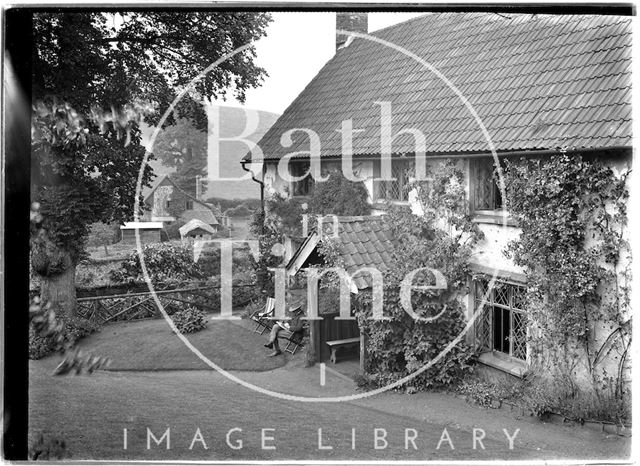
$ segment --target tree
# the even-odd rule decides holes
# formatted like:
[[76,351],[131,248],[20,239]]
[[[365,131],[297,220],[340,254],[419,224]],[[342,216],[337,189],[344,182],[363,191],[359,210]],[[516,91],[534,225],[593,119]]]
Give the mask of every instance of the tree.
[[91,225],[88,243],[89,246],[102,246],[104,249],[105,256],[109,256],[108,246],[117,241],[116,230],[113,225],[106,224],[106,223],[99,222]]
[[203,191],[205,186],[207,159],[207,131],[198,129],[191,121],[185,118],[180,118],[175,124],[167,127],[160,133],[154,144],[154,155],[166,166],[176,168],[176,173],[171,175],[171,179],[182,189],[192,195],[196,196],[196,180],[200,177]]
[[[270,16],[264,13],[128,12],[108,14],[95,11],[83,13],[50,12],[33,14],[33,103],[32,198],[41,205],[42,226],[37,235],[32,235],[32,266],[42,278],[42,299],[62,307],[69,315],[75,312],[75,266],[83,254],[90,224],[98,221],[122,223],[132,218],[138,174],[144,155],[139,127],[142,117],[148,124],[155,124],[179,91],[210,64],[225,54],[264,35]],[[254,65],[255,49],[250,47],[228,59],[196,84],[194,92],[182,100],[166,124],[173,124],[177,118],[189,118],[199,127],[206,125],[198,96],[224,98],[232,91],[241,102],[247,89],[259,85],[265,73],[263,69]],[[143,172],[142,185],[148,185],[153,177],[148,165]]]

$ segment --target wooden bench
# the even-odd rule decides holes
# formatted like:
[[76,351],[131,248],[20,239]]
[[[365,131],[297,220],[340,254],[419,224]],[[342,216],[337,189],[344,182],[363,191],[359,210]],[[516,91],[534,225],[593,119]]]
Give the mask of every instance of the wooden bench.
[[326,344],[330,347],[331,351],[330,361],[335,365],[337,361],[337,356],[336,354],[338,349],[342,348],[346,348],[350,347],[359,346],[360,341],[360,337],[351,338],[339,340],[327,341]]

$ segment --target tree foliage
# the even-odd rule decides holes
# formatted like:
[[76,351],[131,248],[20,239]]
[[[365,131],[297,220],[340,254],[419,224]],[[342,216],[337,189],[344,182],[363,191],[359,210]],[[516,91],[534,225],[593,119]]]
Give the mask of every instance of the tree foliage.
[[[164,111],[180,90],[213,62],[240,47],[253,42],[265,35],[265,29],[271,18],[269,14],[249,12],[190,12],[124,11],[113,14],[106,14],[96,11],[79,13],[57,12],[36,13],[33,22],[35,46],[33,50],[34,79],[33,84],[34,97],[53,95],[70,104],[78,111],[86,114],[95,103],[107,109],[117,108],[137,100],[152,101],[160,112]],[[246,90],[259,86],[266,71],[253,63],[256,53],[253,45],[223,62],[195,84],[195,96],[225,98],[232,91],[238,100],[244,101]],[[200,109],[187,99],[183,105],[183,117],[193,118]],[[149,120],[159,119],[160,113],[155,113]]]
[[202,177],[200,181],[203,191],[206,185],[207,151],[207,130],[200,130],[189,120],[185,118],[179,118],[175,124],[164,128],[156,140],[153,148],[154,154],[165,166],[176,168],[176,173],[171,174],[171,178],[179,187],[193,196],[196,196],[196,177]]
[[[263,13],[145,12],[125,12],[106,14],[97,11],[79,12],[37,12],[33,18],[33,102],[32,198],[40,204],[44,223],[32,243],[32,261],[38,273],[48,277],[63,273],[74,266],[82,257],[90,223],[99,221],[120,223],[132,219],[138,176],[145,152],[141,144],[140,122],[156,123],[180,90],[214,61],[228,53],[263,36],[271,16]],[[189,118],[198,129],[206,128],[206,120],[200,100],[209,97],[224,98],[232,91],[241,102],[247,89],[259,85],[266,71],[254,65],[255,50],[250,46],[226,61],[197,82],[194,90],[179,103],[167,124],[175,123],[175,117]],[[142,173],[142,188],[150,183],[152,175],[148,165]]]

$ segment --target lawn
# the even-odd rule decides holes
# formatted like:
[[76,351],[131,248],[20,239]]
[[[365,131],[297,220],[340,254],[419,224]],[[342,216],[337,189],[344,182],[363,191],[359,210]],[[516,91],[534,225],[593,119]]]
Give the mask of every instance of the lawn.
[[108,254],[105,254],[104,246],[95,246],[87,247],[87,252],[93,261],[105,261],[122,260],[129,256],[132,252],[136,250],[136,243],[129,243],[121,241],[117,243],[108,245],[107,248]]
[[[65,440],[72,460],[157,460],[173,463],[178,460],[298,461],[377,460],[386,463],[392,460],[457,460],[536,459],[579,458],[593,460],[597,458],[622,459],[628,456],[630,439],[606,436],[593,430],[544,424],[529,416],[518,419],[508,411],[484,409],[444,394],[421,393],[409,396],[399,393],[389,393],[356,402],[330,403],[298,403],[271,397],[243,388],[214,371],[98,372],[90,376],[55,377],[51,375],[55,360],[30,361],[29,389],[29,435],[31,444],[39,432],[51,437]],[[320,395],[330,387],[332,391],[352,390],[353,383],[328,375],[326,387],[318,385],[318,368],[305,369],[296,364],[288,364],[272,372],[244,372],[241,376],[260,386],[284,389],[296,386]],[[163,445],[146,448],[147,428],[159,437],[167,428],[171,429],[171,450]],[[385,428],[389,434],[389,448],[378,450],[373,449],[373,428]],[[273,428],[277,450],[261,449],[261,428]],[[485,450],[472,448],[471,431],[475,426],[486,430]],[[406,427],[418,430],[417,450],[405,448],[403,437]],[[233,428],[243,429],[231,436],[243,440],[245,446],[238,450],[228,448],[226,434]],[[444,427],[448,429],[456,448],[436,448]],[[521,428],[514,450],[508,450],[503,431],[506,427],[510,433]],[[201,429],[209,449],[198,443],[189,449],[197,427]],[[323,428],[324,441],[334,446],[334,450],[318,450],[318,428]],[[352,449],[351,428],[357,429],[356,450]],[[123,448],[123,429],[128,431],[128,449]]]
[[[134,322],[128,322],[108,324],[99,332],[82,341],[81,349],[113,360],[108,370],[134,370],[143,371],[208,369],[209,367],[190,351],[180,339],[174,334],[165,319],[153,319]],[[209,321],[207,328],[198,332],[186,335],[189,341],[213,362],[226,370],[253,371],[267,371],[284,365],[289,356],[269,357],[270,351],[262,345],[266,342],[267,336],[253,333],[245,322]],[[299,352],[294,357],[298,357],[303,353]]]

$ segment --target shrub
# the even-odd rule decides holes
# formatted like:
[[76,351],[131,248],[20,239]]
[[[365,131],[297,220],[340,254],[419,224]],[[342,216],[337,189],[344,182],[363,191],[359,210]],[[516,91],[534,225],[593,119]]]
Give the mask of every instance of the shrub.
[[376,376],[365,372],[360,372],[354,375],[354,381],[356,385],[359,389],[369,389],[374,388],[378,386],[378,382],[376,380]]
[[[172,243],[146,244],[142,250],[146,267],[152,282],[156,283],[189,281],[205,278],[200,265],[194,261],[192,250],[188,245]],[[123,283],[144,281],[139,255],[137,251],[133,251],[128,258],[122,261],[121,268],[112,272],[111,276],[114,281]]]
[[183,226],[186,222],[179,221],[175,221],[165,227],[162,231],[166,233],[167,240],[180,240],[181,236],[179,230],[179,228]]
[[42,432],[40,432],[35,442],[30,446],[28,458],[32,461],[39,460],[61,460],[66,457],[70,457],[71,455],[67,448],[66,443],[63,439],[47,435],[46,437]]
[[246,217],[250,216],[253,212],[246,205],[242,204],[241,204],[233,208],[229,209],[224,213],[230,217]]
[[476,380],[472,380],[470,381],[464,381],[459,385],[458,390],[463,396],[464,394],[466,400],[480,406],[486,407],[490,406],[493,400],[496,389],[495,385],[490,383]]
[[370,215],[371,207],[368,201],[368,192],[363,182],[354,182],[349,180],[343,175],[341,171],[332,172],[327,181],[317,183],[312,193],[309,205],[310,211],[312,214],[324,215],[332,214],[340,216]]
[[35,360],[43,358],[56,351],[62,350],[66,347],[72,347],[82,339],[91,334],[100,330],[100,326],[96,323],[80,317],[58,317],[57,319],[61,332],[61,339],[54,335],[43,334],[37,331],[35,327],[31,325],[29,331],[29,359]]
[[256,312],[260,312],[264,311],[265,306],[264,299],[255,298],[248,303],[244,309],[241,314],[241,318],[245,319],[249,319],[250,316]]
[[90,320],[79,317],[67,318],[63,318],[65,335],[65,342],[72,346],[79,342],[82,339],[91,334],[100,330],[100,326],[96,323]]
[[457,387],[458,392],[464,395],[467,400],[479,405],[484,406],[490,405],[492,400],[509,401],[520,403],[529,384],[529,382],[520,379],[495,383],[473,378],[472,380],[466,380]]
[[572,397],[562,400],[559,409],[561,413],[570,418],[578,421],[589,420],[606,421],[618,424],[628,423],[631,419],[631,409],[630,400],[626,395],[621,398],[610,393],[599,396],[592,392],[579,392]]
[[43,358],[55,351],[59,347],[54,336],[44,336],[40,334],[30,325],[29,334],[29,359],[36,360]]
[[183,310],[176,312],[172,317],[174,324],[180,333],[193,333],[203,329],[207,326],[206,314],[202,311],[192,306],[189,306]]
[[[211,248],[205,248],[200,255],[198,261],[198,266],[201,273],[205,276],[220,276],[220,250]],[[237,275],[236,274],[236,264],[234,260],[233,276]]]
[[554,407],[558,406],[559,402],[545,386],[540,384],[534,384],[526,388],[522,401],[523,401],[525,407],[537,417],[541,417],[549,413],[554,411]]

